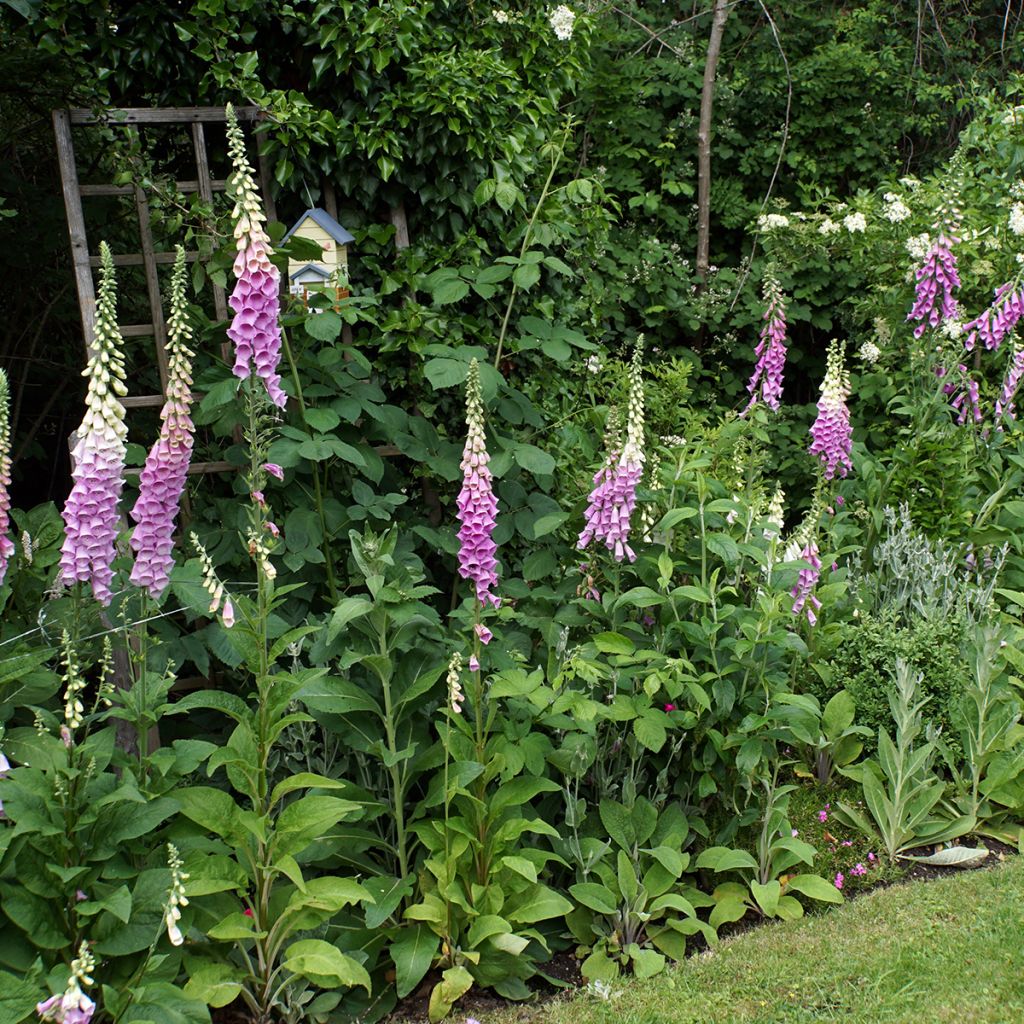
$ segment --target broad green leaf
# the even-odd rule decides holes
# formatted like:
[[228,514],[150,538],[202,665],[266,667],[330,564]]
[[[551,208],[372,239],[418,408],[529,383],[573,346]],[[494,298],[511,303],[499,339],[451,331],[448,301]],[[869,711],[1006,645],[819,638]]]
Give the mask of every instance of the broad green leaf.
[[399,998],[403,998],[414,990],[430,968],[434,958],[438,953],[440,938],[426,925],[419,924],[406,926],[399,931],[398,937],[388,948],[395,967],[395,977],[396,991]]
[[809,874],[804,874],[789,878],[787,885],[787,891],[796,891],[818,901],[832,903],[843,903],[843,895],[834,885],[819,875]]
[[363,986],[369,995],[371,988],[371,982],[368,973],[357,961],[341,953],[339,949],[324,940],[304,939],[293,943],[286,949],[282,966],[287,970],[306,978],[322,988],[329,989],[339,987],[351,988],[357,986]]

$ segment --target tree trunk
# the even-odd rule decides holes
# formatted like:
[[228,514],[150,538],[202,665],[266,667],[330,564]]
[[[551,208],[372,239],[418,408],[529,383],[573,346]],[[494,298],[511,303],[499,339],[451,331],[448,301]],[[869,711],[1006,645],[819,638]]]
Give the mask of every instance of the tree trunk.
[[709,257],[711,173],[711,137],[715,80],[725,25],[729,12],[728,0],[714,0],[712,23],[705,64],[698,133],[698,234],[696,260],[696,271],[701,285],[705,282],[708,273]]

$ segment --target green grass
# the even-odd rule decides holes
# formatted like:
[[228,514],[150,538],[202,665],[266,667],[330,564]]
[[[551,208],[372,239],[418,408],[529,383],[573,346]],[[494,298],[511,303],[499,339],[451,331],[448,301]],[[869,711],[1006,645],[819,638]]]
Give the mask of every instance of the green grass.
[[[609,1003],[581,994],[540,1005],[477,1016],[483,1024],[731,1024],[736,1021],[775,1024],[834,1021],[846,1024],[1018,1024],[1024,1020],[1024,856],[1000,867],[926,882],[907,883],[872,892],[823,915],[792,922],[769,924],[723,942],[715,950],[695,957],[646,982],[623,981],[614,986],[615,996]],[[462,1014],[451,1019],[462,1024]]]

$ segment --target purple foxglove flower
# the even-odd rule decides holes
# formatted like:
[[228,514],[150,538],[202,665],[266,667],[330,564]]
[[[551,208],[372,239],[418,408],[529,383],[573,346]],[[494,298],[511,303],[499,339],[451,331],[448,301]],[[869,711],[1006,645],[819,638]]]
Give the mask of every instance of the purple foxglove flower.
[[116,538],[119,524],[117,508],[122,488],[126,442],[125,411],[120,399],[127,393],[121,335],[117,326],[114,266],[109,247],[103,242],[100,246],[101,268],[94,337],[85,374],[89,380],[84,420],[78,430],[72,453],[73,485],[63,511],[65,534],[61,558],[61,578],[66,583],[90,581],[94,596],[103,604],[110,604]]
[[284,473],[282,468],[280,465],[267,462],[262,467],[266,473],[280,481],[284,481]]
[[[0,753],[0,779],[6,778],[11,768],[10,764],[6,756]],[[0,820],[3,820],[6,816],[3,809],[3,804],[0,800]]]
[[493,638],[493,634],[491,630],[482,623],[475,623],[474,629],[482,644],[486,646]]
[[995,402],[995,417],[998,422],[1004,415],[1011,419],[1015,419],[1015,397],[1024,373],[1024,346],[1014,351],[1003,382],[1000,396]]
[[790,594],[794,599],[793,614],[798,615],[805,610],[809,624],[813,626],[817,621],[815,612],[821,607],[821,602],[812,592],[820,577],[821,565],[816,542],[812,539],[807,541],[799,556],[801,560],[809,563],[809,567],[799,570],[797,581]]
[[468,666],[470,671],[475,672],[480,671],[480,664],[479,660],[476,655],[471,655],[469,659]]
[[928,326],[937,327],[945,320],[953,318],[956,312],[955,290],[961,286],[957,266],[957,259],[952,247],[961,239],[955,234],[956,227],[949,222],[940,226],[938,236],[932,245],[921,267],[916,270],[915,300],[907,319],[918,323],[914,330],[914,338],[919,338]]
[[636,492],[642,476],[644,460],[644,392],[642,376],[642,356],[643,338],[642,334],[637,341],[630,369],[630,385],[626,440],[620,452],[610,443],[605,463],[593,477],[594,484],[585,513],[585,526],[578,539],[577,548],[583,550],[594,538],[602,540],[617,562],[627,558],[631,563],[637,556],[628,543],[631,517],[636,503]]
[[844,368],[843,360],[845,345],[832,341],[827,358],[827,368],[818,405],[818,415],[810,430],[812,438],[809,453],[819,458],[824,468],[824,480],[831,480],[837,473],[844,478],[851,467],[852,431],[847,401],[850,391],[849,373]]
[[281,334],[279,322],[280,273],[270,260],[272,249],[263,225],[265,220],[251,167],[246,156],[244,137],[232,108],[229,104],[226,109],[228,140],[233,169],[228,181],[228,190],[235,204],[233,214],[237,254],[233,268],[237,282],[228,302],[235,314],[227,333],[235,346],[234,374],[242,379],[249,377],[254,364],[256,373],[263,381],[271,401],[281,409],[287,402],[278,371],[281,354]]
[[158,439],[150,451],[140,477],[140,493],[130,515],[137,524],[129,541],[137,556],[131,575],[131,583],[147,590],[156,601],[166,588],[174,562],[172,553],[175,524],[193,448],[194,426],[190,416],[191,396],[191,360],[194,354],[188,346],[193,334],[186,313],[186,266],[184,248],[178,246],[171,288],[171,311],[168,323],[169,375],[166,398],[161,414],[162,425]]
[[457,517],[461,525],[459,532],[459,575],[474,582],[477,600],[485,607],[488,603],[497,608],[501,600],[493,592],[498,582],[496,554],[497,547],[492,537],[496,524],[497,500],[494,494],[484,430],[484,415],[478,364],[475,359],[471,362],[467,385],[467,435],[460,467],[463,472],[463,484],[457,499]]
[[766,276],[764,284],[764,296],[766,307],[763,318],[766,322],[760,333],[760,340],[755,350],[757,360],[753,374],[746,389],[751,393],[751,398],[742,415],[746,414],[756,403],[759,397],[773,411],[779,410],[787,350],[785,344],[787,328],[784,298],[778,281],[773,276]]
[[9,559],[15,554],[15,545],[9,536],[10,484],[11,463],[10,456],[11,439],[9,413],[9,392],[7,374],[0,368],[0,583],[3,583]]
[[983,419],[980,406],[979,384],[972,379],[965,364],[957,364],[958,377],[943,386],[944,393],[951,396],[950,404],[953,410],[958,413],[957,423],[963,426],[969,414],[975,423],[981,423]]
[[993,304],[973,320],[965,324],[963,329],[965,334],[964,346],[967,351],[972,351],[979,337],[987,350],[996,351],[1008,335],[1013,331],[1024,312],[1024,288],[1014,290],[1014,282],[1007,282],[996,288]]

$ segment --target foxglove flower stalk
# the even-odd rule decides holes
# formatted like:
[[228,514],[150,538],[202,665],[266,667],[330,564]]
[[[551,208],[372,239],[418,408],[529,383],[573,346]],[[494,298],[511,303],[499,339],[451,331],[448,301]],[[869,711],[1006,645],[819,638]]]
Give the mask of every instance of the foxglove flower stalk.
[[798,616],[804,611],[810,625],[816,625],[816,612],[821,606],[820,600],[814,595],[813,591],[820,577],[821,565],[818,548],[815,539],[809,538],[799,553],[799,558],[810,565],[799,571],[796,583],[792,589],[791,595],[794,599],[793,614]]
[[190,532],[190,538],[199,558],[203,579],[202,585],[211,598],[208,614],[214,615],[220,612],[222,624],[226,628],[232,628],[235,622],[233,604],[216,572],[213,562],[195,532]]
[[169,376],[165,403],[161,413],[162,425],[158,439],[149,453],[140,478],[140,494],[130,514],[136,524],[130,540],[136,559],[131,575],[131,583],[146,589],[156,601],[167,587],[174,562],[172,554],[174,526],[193,449],[194,426],[190,416],[191,396],[191,361],[194,355],[188,346],[192,336],[186,309],[186,266],[184,249],[179,245],[171,287],[171,311],[168,323]]
[[944,393],[951,396],[950,404],[954,411],[958,412],[957,423],[963,426],[969,414],[975,423],[981,423],[983,419],[980,406],[979,384],[972,379],[965,364],[957,364],[958,379],[947,383],[943,387]]
[[167,843],[168,865],[171,875],[171,884],[164,910],[164,922],[168,932],[168,938],[172,945],[179,946],[183,944],[185,938],[178,925],[181,918],[180,908],[189,904],[185,891],[185,883],[189,878],[189,874],[182,872],[183,862],[177,849],[173,844]]
[[939,233],[931,245],[922,265],[915,272],[917,282],[913,307],[907,317],[908,321],[919,321],[913,331],[915,338],[920,338],[928,326],[935,327],[955,315],[956,307],[954,292],[960,285],[956,256],[952,248],[960,239],[955,233],[955,224],[951,222],[938,225]]
[[833,340],[828,351],[826,372],[818,405],[818,415],[810,430],[812,438],[809,453],[819,458],[824,468],[824,480],[831,480],[837,473],[844,478],[851,467],[852,430],[847,400],[850,393],[849,373],[844,366],[844,355],[845,345]]
[[281,334],[279,322],[279,301],[280,273],[270,260],[271,250],[269,238],[262,226],[265,220],[251,167],[246,156],[245,141],[232,106],[226,108],[228,143],[233,169],[228,181],[228,191],[234,201],[233,219],[237,253],[233,268],[237,283],[228,302],[235,314],[227,333],[235,346],[234,374],[241,379],[249,378],[254,363],[256,375],[263,381],[271,401],[283,409],[288,398],[282,389],[278,367],[281,355]]
[[1018,347],[1013,354],[1002,385],[1000,397],[995,402],[995,417],[998,422],[1004,415],[1011,419],[1015,419],[1015,397],[1024,373],[1024,347]]
[[759,397],[773,412],[779,409],[787,350],[785,344],[787,328],[784,300],[779,283],[773,276],[766,276],[764,287],[764,296],[766,307],[763,317],[765,324],[760,333],[760,340],[755,350],[757,360],[754,371],[747,388],[752,397],[743,414],[755,405]]
[[475,359],[471,362],[467,385],[467,435],[460,467],[463,472],[463,484],[457,499],[457,517],[461,525],[459,532],[459,575],[474,582],[476,596],[481,605],[498,607],[500,600],[494,592],[498,582],[496,555],[497,547],[492,537],[496,524],[497,502],[494,493],[484,430],[484,415],[478,363]]
[[465,697],[461,684],[462,656],[459,652],[454,652],[450,660],[447,674],[448,696],[448,703],[452,711],[457,715],[461,713]]
[[95,960],[86,942],[82,942],[78,957],[72,961],[70,968],[71,972],[64,995],[55,995],[44,1001],[37,1004],[36,1011],[41,1021],[51,1021],[57,1024],[89,1024],[95,1009],[95,1004],[82,990],[82,985],[89,986],[95,983],[89,972],[95,968]]
[[2,583],[6,573],[8,562],[15,552],[15,546],[9,535],[9,525],[11,466],[10,454],[11,440],[9,412],[9,388],[6,373],[0,368],[0,583]]
[[997,287],[992,305],[973,320],[964,325],[964,346],[967,351],[972,351],[979,338],[989,351],[997,350],[1008,335],[1013,331],[1024,312],[1024,287],[1015,288],[1016,282],[1010,281]]
[[620,454],[613,443],[609,445],[606,461],[593,478],[594,485],[585,514],[585,526],[578,539],[578,549],[583,549],[595,538],[602,541],[617,561],[621,562],[625,556],[632,563],[637,556],[629,544],[630,522],[644,465],[644,392],[642,376],[643,335],[639,335],[631,362],[626,439]]
[[90,582],[94,596],[104,605],[110,604],[118,520],[117,507],[122,488],[126,443],[125,411],[120,399],[127,393],[122,342],[116,316],[116,288],[113,259],[109,248],[104,241],[100,246],[101,265],[94,338],[84,376],[89,379],[85,415],[72,451],[73,485],[63,511],[65,534],[61,559],[61,578],[64,583]]

